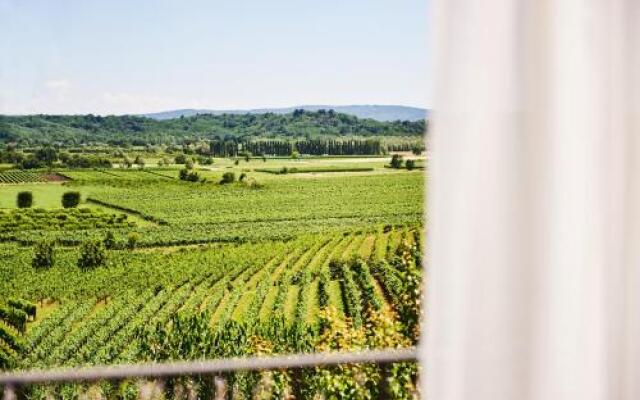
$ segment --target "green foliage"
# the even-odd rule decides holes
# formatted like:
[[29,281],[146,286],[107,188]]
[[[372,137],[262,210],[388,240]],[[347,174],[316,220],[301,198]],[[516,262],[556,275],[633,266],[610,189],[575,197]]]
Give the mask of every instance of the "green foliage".
[[235,173],[231,172],[225,172],[222,177],[220,184],[227,184],[235,182]]
[[27,346],[22,336],[26,331],[26,323],[30,315],[35,317],[35,306],[28,302],[18,299],[10,299],[5,306],[0,303],[0,370],[9,369],[15,367],[27,348]]
[[[377,294],[370,282],[379,272],[362,259],[350,259],[349,254],[362,253],[360,244],[370,233],[322,236],[311,235],[287,242],[268,241],[233,245],[218,245],[185,251],[113,252],[108,267],[76,272],[68,268],[75,252],[60,252],[60,259],[52,270],[22,281],[0,282],[0,291],[18,284],[21,293],[32,298],[58,298],[62,303],[48,318],[38,323],[27,335],[32,348],[20,366],[42,367],[208,358],[318,351],[345,350],[406,346],[414,340],[406,335],[405,324],[395,302],[384,303],[378,308],[372,307],[372,300]],[[411,398],[406,394],[415,394],[415,367],[405,363],[392,366],[387,372],[370,365],[310,369],[302,373],[291,371],[229,374],[225,377],[237,395],[282,397],[288,393],[303,398],[322,396],[326,398],[372,398],[388,391],[388,398]],[[341,255],[350,260],[333,264],[345,265],[362,303],[360,328],[331,307],[336,298],[328,293],[322,301],[323,287],[334,287],[328,267],[330,258]],[[393,259],[416,262],[417,235],[405,228],[398,230],[403,241],[388,250]],[[283,302],[270,308],[263,319],[259,316],[274,288],[284,301],[287,293],[299,293],[289,316],[283,315]],[[206,382],[196,379],[167,381],[167,396],[171,398],[180,385],[190,384],[200,397],[208,397]],[[308,320],[309,310],[316,304],[320,305],[319,318],[314,321]],[[411,286],[402,279],[398,299],[407,294],[401,291]],[[105,397],[111,396],[116,389],[107,385],[103,388]],[[387,386],[379,386],[385,372]],[[339,267],[335,272],[338,279],[343,272]],[[18,261],[10,258],[10,265],[19,265]],[[105,303],[96,309],[96,299]]]
[[204,157],[200,156],[198,160],[199,164],[204,165],[210,165],[214,164],[214,161],[212,157]]
[[[0,211],[0,241],[17,241],[26,245],[45,240],[51,241],[56,240],[64,244],[74,244],[86,235],[87,230],[114,229],[127,229],[136,225],[133,221],[129,221],[127,214],[118,214],[106,213],[96,209],[78,208],[49,210],[34,208],[32,209],[17,209],[9,211]],[[75,241],[69,237],[72,232],[78,232]]]
[[[70,168],[112,168],[112,164],[109,158],[92,155],[82,155],[74,154],[74,155],[65,159],[62,163],[65,167]],[[131,167],[131,161],[126,157],[122,160],[125,167]]]
[[14,298],[7,300],[8,306],[22,311],[26,313],[30,318],[35,319],[36,317],[37,309],[36,305],[28,301],[21,299],[17,299]]
[[[186,185],[177,179],[177,172],[160,170],[132,171],[118,170],[79,171],[64,172],[74,179],[74,185],[86,185],[92,195],[86,199],[87,203],[99,205],[100,208],[82,208],[59,210],[23,210],[22,220],[17,220],[17,211],[0,211],[0,240],[29,244],[43,240],[54,240],[65,245],[78,245],[89,238],[102,240],[108,229],[124,238],[129,231],[134,229],[143,234],[141,241],[146,246],[160,246],[293,238],[301,234],[376,228],[381,225],[402,225],[419,223],[422,219],[424,177],[420,174],[340,175],[301,180],[296,177],[277,177],[277,183],[268,177],[256,183],[250,174],[243,185],[227,185],[222,192],[217,185]],[[199,172],[202,177],[219,180],[219,173]],[[402,201],[398,201],[398,193],[402,193]],[[68,213],[66,218],[59,213]]]
[[112,231],[108,231],[105,236],[103,243],[106,249],[114,249],[116,246],[116,241],[114,233]]
[[402,329],[404,334],[411,339],[414,344],[419,340],[419,326],[421,311],[421,291],[422,281],[420,259],[418,255],[420,249],[405,242],[398,247],[398,254],[389,261],[384,260],[374,263],[371,267],[372,272],[382,284],[387,295],[391,299],[403,325]]
[[33,202],[33,196],[32,192],[28,191],[22,191],[24,192],[19,192],[17,196],[17,207],[20,208],[29,208],[32,206]]
[[406,121],[382,122],[366,119],[361,119],[346,114],[322,112],[306,112],[298,116],[289,114],[203,115],[161,121],[137,116],[53,115],[0,116],[0,123],[3,133],[1,140],[7,143],[11,142],[35,144],[47,144],[58,142],[65,145],[70,144],[110,143],[114,145],[125,145],[172,144],[181,139],[195,139],[209,132],[215,132],[220,137],[263,136],[272,137],[277,134],[286,137],[298,135],[312,137],[322,135],[343,136],[347,135],[364,136],[411,136],[422,137],[425,131],[425,121],[411,122]]
[[129,249],[133,249],[137,247],[138,243],[140,240],[140,234],[137,232],[130,232],[127,236],[127,245]]
[[26,348],[26,346],[21,338],[16,334],[14,329],[7,326],[9,325],[7,321],[1,322],[0,320],[0,341],[3,345],[0,349],[0,370],[9,369],[14,368],[20,358],[20,354],[24,352]]
[[[74,181],[67,186],[90,193],[96,208],[0,211],[0,257],[6,267],[0,269],[0,291],[6,298],[17,297],[41,301],[45,318],[28,327],[29,352],[18,358],[18,368],[40,368],[138,362],[158,358],[222,357],[327,350],[375,348],[413,342],[416,312],[407,293],[419,279],[419,269],[402,265],[419,265],[418,234],[422,218],[423,178],[418,174],[369,174],[358,176],[329,176],[316,179],[263,175],[265,184],[252,191],[247,188],[258,174],[249,172],[241,185],[188,185],[178,181],[175,169],[65,171]],[[237,396],[314,398],[367,397],[382,394],[378,384],[383,371],[376,367],[351,370],[347,367],[301,372],[285,371],[233,374],[228,377],[229,387]],[[109,251],[105,268],[74,268],[83,242],[98,241],[107,247],[112,238],[116,248],[125,247],[127,235],[135,230],[145,251]],[[31,253],[26,246],[43,240],[60,242],[54,267],[40,271],[30,269]],[[323,337],[330,334],[320,310],[336,307],[336,319],[346,322],[348,331],[336,333],[354,341],[350,343]],[[416,373],[409,368],[392,370],[393,379],[385,380],[396,394],[409,389]],[[202,399],[206,384],[196,378],[167,383],[168,392],[190,384]],[[196,157],[204,156],[202,144],[195,142],[171,151],[189,151]],[[330,259],[345,259],[347,284],[343,282],[343,270],[337,269],[331,277]],[[125,391],[107,384],[100,385],[104,398],[116,398]],[[223,167],[198,172],[211,180],[228,170]],[[64,389],[54,388],[51,397],[64,397],[78,387],[70,385]],[[350,256],[356,253],[367,259],[374,246],[378,256],[352,264]],[[159,335],[159,339],[145,340],[148,331]],[[191,316],[202,312],[201,319],[190,321]],[[388,319],[387,323],[376,322],[379,315]],[[396,279],[398,290],[388,289]],[[30,398],[44,398],[35,392]],[[378,268],[384,259],[387,267]],[[148,345],[152,350],[138,351]],[[173,320],[179,314],[184,321]]]
[[175,163],[178,164],[186,164],[187,162],[187,158],[185,154],[183,153],[179,153],[181,154],[176,155],[174,159]]
[[35,269],[45,269],[53,267],[55,260],[55,255],[54,244],[50,242],[41,242],[36,245],[34,249],[34,253],[31,265]]
[[35,153],[34,156],[37,160],[42,162],[48,166],[52,166],[54,162],[58,161],[58,156],[57,152],[54,147],[48,146],[39,148]]
[[102,242],[98,241],[87,241],[82,244],[80,251],[80,255],[77,262],[78,267],[83,270],[88,270],[96,268],[105,265],[107,258],[106,251]]
[[403,162],[403,158],[402,156],[398,154],[394,154],[392,157],[391,162],[390,164],[392,168],[398,169],[402,168]]
[[331,166],[327,167],[322,166],[318,167],[294,167],[290,168],[286,167],[278,168],[256,168],[255,171],[275,174],[300,173],[321,173],[344,172],[362,172],[373,171],[373,168],[369,167],[359,167],[355,166],[341,167]]
[[81,198],[81,196],[80,192],[75,191],[71,191],[69,192],[65,192],[62,196],[62,204],[63,208],[74,208],[78,206],[80,202]]
[[326,308],[329,304],[329,294],[328,294],[330,278],[328,271],[324,270],[319,274],[318,287],[318,303],[320,308]]
[[407,159],[405,165],[407,170],[412,170],[414,169],[416,164],[415,165],[415,160],[411,159]]
[[179,171],[179,179],[183,181],[193,182],[197,182],[201,179],[198,173],[194,171],[190,171],[188,168],[184,168]]
[[0,321],[3,321],[13,327],[21,333],[24,333],[26,329],[26,323],[28,319],[28,316],[26,312],[20,309],[9,306],[0,306]]

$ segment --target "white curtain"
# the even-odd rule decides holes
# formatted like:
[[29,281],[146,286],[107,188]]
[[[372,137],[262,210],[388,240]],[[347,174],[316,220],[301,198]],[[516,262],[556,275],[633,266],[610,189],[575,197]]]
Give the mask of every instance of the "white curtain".
[[640,0],[432,0],[437,86],[431,134],[432,154],[428,182],[428,252],[425,339],[421,344],[424,395],[428,400],[615,399],[640,400]]

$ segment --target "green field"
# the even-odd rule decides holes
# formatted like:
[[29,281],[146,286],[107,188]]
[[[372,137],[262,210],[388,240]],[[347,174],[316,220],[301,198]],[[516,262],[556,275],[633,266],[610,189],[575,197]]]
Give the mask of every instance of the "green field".
[[[198,183],[179,181],[177,167],[137,170],[64,170],[71,182],[0,186],[0,301],[17,297],[37,304],[37,317],[27,322],[24,335],[4,329],[24,342],[22,356],[0,345],[0,358],[14,356],[13,368],[37,368],[273,353],[408,346],[417,342],[415,282],[419,282],[425,178],[421,172],[385,169],[386,159],[338,159],[253,161],[218,160],[200,174],[207,181]],[[101,267],[80,270],[81,245],[92,240],[103,241],[109,231],[115,238]],[[326,379],[343,379],[320,371],[296,383],[307,390],[306,399],[326,389]],[[35,243],[55,242],[53,267],[33,268]],[[76,398],[79,388],[73,387],[35,388],[32,397]],[[394,377],[402,383],[399,398],[410,398],[416,367],[408,366]],[[82,192],[82,209],[61,210],[61,193],[71,190]],[[238,393],[249,393],[263,375],[258,373],[233,377]],[[278,168],[294,164],[320,171],[282,175],[253,171],[258,168]],[[33,191],[35,205],[41,209],[17,210],[15,200],[18,191]],[[246,173],[247,180],[224,185],[219,183],[223,172]],[[100,387],[106,395],[118,397],[131,386],[115,387],[105,384]],[[288,391],[292,384],[286,371],[273,387]],[[371,170],[344,172],[334,167],[363,167]],[[372,379],[378,370],[369,368],[361,372]],[[128,243],[133,232],[138,236],[134,246]]]

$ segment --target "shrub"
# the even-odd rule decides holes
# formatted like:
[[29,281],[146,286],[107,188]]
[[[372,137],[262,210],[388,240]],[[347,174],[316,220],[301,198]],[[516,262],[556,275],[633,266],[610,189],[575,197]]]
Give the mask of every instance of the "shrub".
[[415,167],[415,160],[410,159],[406,161],[405,165],[407,170],[413,170]]
[[77,262],[77,266],[82,269],[86,270],[95,268],[103,265],[106,263],[107,257],[106,251],[104,246],[101,241],[87,241],[82,244],[80,251],[80,256]]
[[33,202],[33,196],[32,192],[28,191],[22,191],[24,192],[19,192],[17,196],[17,204],[18,208],[29,208],[32,206]]
[[256,189],[262,187],[262,184],[260,183],[254,178],[247,177],[241,182],[247,187]]
[[185,181],[196,182],[200,180],[199,174],[196,172],[191,172],[186,168],[183,169],[179,171],[179,179]]
[[223,174],[222,179],[219,184],[223,184],[232,183],[235,181],[235,173],[231,172],[227,172]]
[[181,153],[182,154],[178,154],[174,159],[175,163],[178,164],[185,164],[187,160],[185,154]]
[[81,196],[79,192],[74,191],[72,192],[65,192],[62,197],[62,206],[65,208],[72,208],[77,207],[80,202],[80,200]]
[[392,156],[391,163],[391,167],[397,169],[401,168],[403,163],[403,158],[401,155],[395,154]]
[[130,232],[127,236],[127,244],[129,249],[133,249],[138,246],[137,245],[140,239],[140,237],[139,233],[135,232]]
[[32,261],[32,267],[35,269],[44,269],[51,268],[54,264],[55,259],[54,254],[54,247],[53,243],[49,242],[41,242],[36,245],[34,249],[34,255]]
[[116,245],[116,241],[113,233],[114,232],[108,231],[103,241],[103,243],[106,249],[114,249]]

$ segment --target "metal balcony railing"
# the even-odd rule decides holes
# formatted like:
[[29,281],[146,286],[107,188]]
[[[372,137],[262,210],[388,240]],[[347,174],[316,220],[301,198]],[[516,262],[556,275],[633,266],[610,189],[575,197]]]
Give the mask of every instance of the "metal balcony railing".
[[[417,361],[417,353],[415,347],[405,349],[379,350],[360,352],[342,352],[288,355],[282,356],[254,357],[196,361],[109,366],[69,369],[41,370],[0,374],[0,384],[3,388],[3,400],[16,400],[19,387],[40,384],[87,383],[103,381],[116,382],[132,378],[164,380],[169,378],[195,376],[211,376],[215,384],[216,399],[225,399],[226,383],[220,375],[224,373],[247,371],[294,370],[316,367],[325,367],[352,364],[374,364],[382,366],[400,362],[410,362]],[[141,386],[140,398],[151,398]]]

